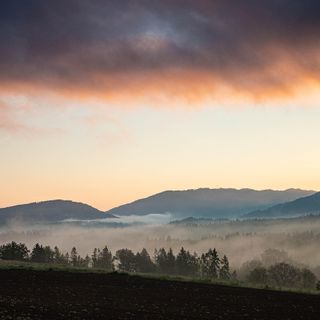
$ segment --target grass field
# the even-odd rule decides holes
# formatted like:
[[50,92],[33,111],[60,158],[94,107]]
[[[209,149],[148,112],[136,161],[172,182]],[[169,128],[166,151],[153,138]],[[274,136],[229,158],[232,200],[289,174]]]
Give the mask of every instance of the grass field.
[[[176,281],[200,283],[211,284],[223,285],[235,287],[239,287],[259,289],[268,290],[293,292],[320,295],[320,291],[316,290],[305,289],[297,288],[293,288],[275,287],[260,285],[243,281],[234,280],[226,281],[210,279],[206,279],[198,278],[176,275],[172,275],[153,273],[124,273],[128,275],[152,279],[163,280],[171,280]],[[125,274],[121,272],[111,272],[107,270],[103,269],[94,268],[76,267],[54,264],[40,263],[36,263],[25,261],[15,261],[1,260],[0,258],[0,270],[23,270],[46,271],[60,271],[76,273],[94,273],[111,274],[109,273]]]

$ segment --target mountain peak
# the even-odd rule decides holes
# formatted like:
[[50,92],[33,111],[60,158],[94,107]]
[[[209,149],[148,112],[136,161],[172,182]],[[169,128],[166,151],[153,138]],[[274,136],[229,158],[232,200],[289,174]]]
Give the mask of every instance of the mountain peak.
[[6,223],[10,221],[35,222],[56,222],[68,219],[77,219],[82,220],[110,218],[115,216],[103,212],[87,204],[76,202],[69,200],[55,199],[57,200],[50,200],[12,206],[0,209],[0,223]]

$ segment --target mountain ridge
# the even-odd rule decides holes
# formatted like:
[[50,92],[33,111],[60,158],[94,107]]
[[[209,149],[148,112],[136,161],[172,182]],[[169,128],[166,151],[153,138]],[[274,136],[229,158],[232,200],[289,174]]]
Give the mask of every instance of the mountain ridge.
[[297,199],[314,193],[317,191],[290,188],[285,190],[273,190],[269,189],[263,190],[256,190],[248,188],[239,189],[231,188],[219,188],[217,189],[203,188],[198,189],[178,190],[167,190],[108,210],[107,213],[119,216],[124,215],[145,215],[153,213],[172,213],[174,218],[183,218],[191,216],[198,217],[212,217],[216,218],[225,217],[238,217],[254,210],[265,209],[274,205]]
[[320,214],[320,192],[316,192],[316,193],[308,196],[299,198],[295,200],[279,204],[263,210],[259,210],[253,211],[243,215],[243,218],[276,218],[297,216],[313,214]]
[[88,219],[88,220],[108,218],[113,218],[114,216],[99,210],[87,204],[81,202],[77,202],[69,200],[56,199],[54,200],[49,200],[16,205],[0,208],[0,223],[7,223],[11,221],[28,222],[56,222],[68,219]]
[[16,205],[0,208],[0,224],[4,224],[11,221],[24,222],[51,222],[58,222],[69,219],[80,220],[92,220],[108,218],[113,218],[119,216],[139,215],[141,216],[156,213],[170,213],[173,219],[178,219],[190,217],[201,218],[251,218],[250,214],[262,212],[276,206],[280,206],[286,203],[298,200],[318,193],[314,191],[290,188],[285,190],[274,190],[270,189],[260,190],[256,190],[248,188],[239,189],[231,188],[220,188],[216,189],[204,188],[197,189],[177,190],[166,190],[161,192],[111,209],[105,212],[97,209],[85,203],[59,199],[42,201]]

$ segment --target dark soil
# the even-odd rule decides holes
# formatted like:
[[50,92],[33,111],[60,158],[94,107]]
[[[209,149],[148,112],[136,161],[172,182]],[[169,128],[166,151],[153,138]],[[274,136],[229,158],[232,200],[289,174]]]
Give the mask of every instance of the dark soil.
[[320,319],[320,296],[267,290],[250,289],[244,288],[186,282],[150,279],[125,275],[111,274],[83,273],[55,271],[0,270],[0,319],[154,319],[282,319]]

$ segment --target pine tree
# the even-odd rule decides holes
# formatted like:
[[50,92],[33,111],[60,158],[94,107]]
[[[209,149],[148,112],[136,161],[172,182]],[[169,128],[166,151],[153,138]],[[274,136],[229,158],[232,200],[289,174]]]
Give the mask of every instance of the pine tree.
[[158,271],[161,273],[167,273],[167,254],[165,249],[163,248],[158,249],[160,250],[155,250],[155,259]]
[[137,271],[140,272],[147,273],[155,271],[155,266],[151,259],[149,254],[145,248],[143,248],[141,252],[136,254],[136,261]]
[[30,259],[32,262],[36,262],[41,263],[39,262],[44,262],[44,251],[42,245],[41,245],[38,243],[37,242],[32,250],[30,257]]
[[64,257],[66,264],[67,266],[70,262],[70,256],[68,252],[67,252]]
[[102,251],[99,250],[97,261],[97,264],[99,268],[101,268],[106,269],[111,271],[113,269],[112,258],[112,254],[109,250],[107,246],[105,246]]
[[91,257],[92,261],[92,266],[93,268],[97,268],[98,266],[98,249],[96,248],[95,247],[93,253]]
[[72,266],[78,266],[78,255],[77,251],[75,247],[73,247],[70,254],[70,258]]
[[32,262],[43,263],[53,263],[54,261],[54,250],[53,252],[49,245],[44,247],[43,246],[37,243],[34,247],[31,253],[31,255],[30,257]]
[[225,280],[230,280],[231,277],[229,263],[228,259],[226,255],[224,255],[221,261],[221,265],[219,274],[220,278],[220,279]]
[[56,245],[54,248],[54,252],[53,257],[54,263],[59,264],[63,264],[63,259],[64,261],[63,257],[64,258],[59,249]]
[[84,260],[85,260],[85,267],[89,268],[88,267],[90,266],[91,260],[88,254],[87,254]]
[[192,255],[189,251],[187,251],[182,247],[180,251],[177,256],[176,261],[177,271],[179,275],[193,276],[197,275],[198,271],[198,259],[196,254]]
[[176,259],[177,273],[180,275],[188,275],[188,261],[187,254],[186,250],[182,247],[177,255]]
[[213,250],[211,249],[206,253],[201,255],[200,261],[201,269],[201,273],[203,277],[207,278],[211,278],[215,279],[218,278],[219,274],[220,266],[220,260],[217,252],[215,248]]
[[169,250],[167,254],[167,258],[166,267],[168,274],[175,274],[176,272],[176,257],[174,256],[172,248],[169,248]]
[[167,274],[175,274],[176,268],[176,259],[171,248],[169,249],[168,254],[164,248],[162,248],[158,250],[155,250],[155,260],[157,268],[160,273]]

